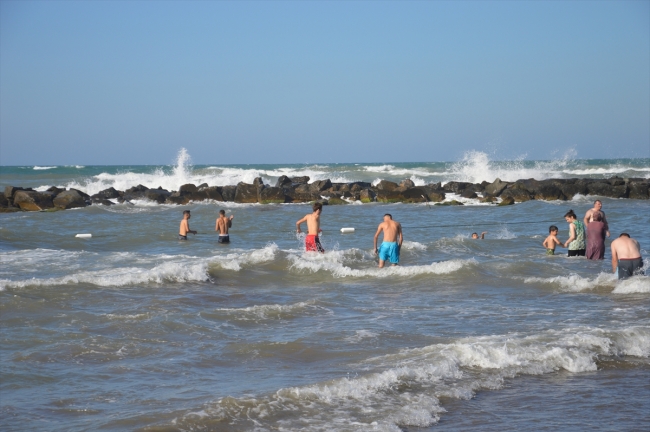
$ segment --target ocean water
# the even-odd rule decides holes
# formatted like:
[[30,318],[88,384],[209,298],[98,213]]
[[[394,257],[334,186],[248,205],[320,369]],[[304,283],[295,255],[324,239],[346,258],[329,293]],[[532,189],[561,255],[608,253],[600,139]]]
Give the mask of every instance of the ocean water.
[[[0,315],[1,337],[0,427],[7,431],[41,430],[240,431],[357,431],[646,430],[650,420],[650,277],[639,276],[620,282],[612,275],[609,249],[603,262],[547,255],[541,245],[551,223],[559,226],[561,240],[569,235],[563,214],[571,208],[582,216],[595,198],[579,196],[568,202],[528,202],[500,208],[465,199],[465,206],[444,207],[415,204],[355,204],[325,207],[322,216],[324,254],[303,252],[303,238],[294,232],[295,221],[311,210],[307,204],[266,205],[205,202],[180,207],[139,202],[54,212],[0,214]],[[77,187],[91,194],[110,186],[121,190],[138,184],[176,189],[183,183],[234,184],[261,176],[270,184],[282,174],[346,181],[413,178],[416,183],[528,178],[650,177],[650,160],[618,160],[490,161],[485,154],[475,152],[455,163],[210,166],[191,165],[183,150],[176,164],[165,167],[0,167],[0,185]],[[650,237],[650,201],[602,199],[613,237],[624,230],[640,241],[646,259]],[[385,212],[403,224],[405,237],[400,266],[378,269],[372,250],[373,235]],[[230,245],[218,245],[214,225],[219,208],[234,216]],[[175,240],[183,209],[192,210],[191,228],[200,232],[185,242]],[[487,231],[486,240],[470,240],[473,231]],[[340,234],[341,227],[355,227],[355,234]],[[90,239],[75,238],[76,233],[93,233]]]

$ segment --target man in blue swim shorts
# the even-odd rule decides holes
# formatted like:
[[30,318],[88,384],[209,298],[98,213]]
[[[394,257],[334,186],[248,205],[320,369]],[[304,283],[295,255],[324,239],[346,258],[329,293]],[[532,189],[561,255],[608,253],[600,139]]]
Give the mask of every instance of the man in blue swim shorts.
[[[403,236],[401,224],[393,220],[391,214],[385,214],[383,223],[379,224],[378,229],[374,237],[374,253],[379,255],[379,268],[383,268],[386,261],[390,261],[391,265],[397,265],[399,262],[400,249],[403,241]],[[379,235],[383,230],[383,241],[378,251],[377,247],[377,243]]]

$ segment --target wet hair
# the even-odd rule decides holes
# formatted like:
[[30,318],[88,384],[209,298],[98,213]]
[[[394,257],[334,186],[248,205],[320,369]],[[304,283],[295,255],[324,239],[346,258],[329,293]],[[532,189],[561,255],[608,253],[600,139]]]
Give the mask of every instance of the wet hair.
[[475,232],[470,235],[472,236],[477,236],[478,238],[478,233]]
[[554,231],[559,231],[557,226],[553,225],[552,224],[549,228],[549,233],[553,232]]
[[602,201],[598,199],[594,201],[594,205],[596,203],[601,203],[602,206]]
[[185,214],[189,215],[190,214],[190,210],[184,210],[183,213],[183,215],[187,215]]
[[219,209],[219,214],[224,215],[225,215],[225,210],[221,209],[220,211]]
[[385,217],[388,216],[392,221],[392,215],[387,213],[383,216]]
[[573,210],[571,208],[564,216],[565,218],[568,217],[572,218],[577,219],[577,217]]
[[321,210],[322,212],[322,203],[318,202],[317,202],[313,204],[313,211],[316,212],[317,210]]
[[594,221],[599,222],[597,221],[602,221],[602,213],[600,212],[593,212],[592,216],[593,220]]
[[630,235],[627,233],[624,232],[620,234],[619,238],[621,237],[625,237],[630,238]]

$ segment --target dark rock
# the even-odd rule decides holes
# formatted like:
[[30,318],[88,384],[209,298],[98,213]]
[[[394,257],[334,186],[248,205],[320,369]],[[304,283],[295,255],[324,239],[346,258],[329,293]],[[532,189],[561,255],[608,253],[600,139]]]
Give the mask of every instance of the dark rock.
[[54,208],[53,199],[53,194],[50,192],[42,192],[22,190],[18,190],[14,195],[13,205],[27,211],[39,211]]
[[501,193],[509,184],[508,182],[502,182],[498,177],[494,182],[485,186],[484,190],[491,195],[495,196],[499,196]]
[[410,179],[403,179],[399,184],[399,188],[402,188],[407,189],[415,187],[415,183]]
[[125,193],[128,194],[134,195],[138,193],[140,193],[145,194],[143,193],[149,189],[149,188],[140,184],[139,185],[132,187],[126,190]]
[[563,182],[559,182],[556,180],[552,183],[559,187],[567,200],[571,199],[577,194],[585,195],[588,193],[587,182],[583,179],[567,179]]
[[16,192],[22,190],[31,191],[34,189],[30,188],[26,188],[10,186],[6,186],[4,191],[4,195],[6,199],[7,199],[9,203],[12,203]]
[[282,203],[289,202],[290,198],[285,195],[283,188],[279,187],[266,187],[261,190],[259,200],[260,204],[278,203]]
[[625,180],[620,178],[616,176],[612,177],[613,178],[608,179],[608,183],[613,186],[621,186],[626,184]]
[[352,182],[354,183],[349,183],[350,191],[351,192],[359,192],[364,189],[369,189],[373,188],[371,183],[363,182]]
[[171,195],[166,198],[165,203],[168,204],[185,205],[189,203],[190,201],[189,195],[181,195],[180,191],[176,191],[176,192],[171,193]]
[[402,202],[404,198],[401,191],[395,190],[390,190],[378,189],[376,193],[376,202],[391,203]]
[[320,198],[320,193],[316,191],[312,190],[311,185],[305,184],[301,184],[291,189],[284,188],[285,195],[288,195],[293,202],[310,202],[316,200]]
[[509,197],[513,198],[517,202],[523,202],[528,201],[532,199],[531,193],[522,183],[516,182],[516,183],[509,185],[506,189],[502,191],[500,195],[502,198]]
[[374,202],[376,199],[376,194],[372,189],[366,188],[364,189],[363,189],[358,192],[359,194],[358,198],[354,199],[359,200],[364,203]]
[[109,188],[99,192],[91,197],[91,198],[106,199],[115,199],[123,195],[124,194],[119,191],[118,191],[112,187]]
[[396,183],[386,180],[381,180],[374,188],[378,191],[393,191],[399,187],[400,186]]
[[630,181],[628,184],[629,192],[628,197],[632,199],[650,199],[650,193],[649,184],[647,180],[645,181]]
[[54,206],[61,209],[79,208],[84,207],[87,205],[85,197],[80,194],[78,190],[73,189],[66,191],[64,191],[56,195],[53,201]]
[[332,182],[328,179],[324,180],[316,181],[310,184],[310,189],[314,192],[320,192],[328,189],[332,187]]
[[427,196],[429,201],[434,202],[441,202],[445,200],[446,196],[444,192],[429,191],[426,195]]
[[94,204],[96,204],[108,206],[114,205],[114,203],[107,199],[105,199],[98,197],[94,196],[92,197],[91,198],[91,202]]
[[275,186],[278,187],[288,187],[292,185],[292,180],[288,177],[285,175],[283,175],[278,178],[278,179]]
[[258,187],[257,185],[240,182],[237,186],[234,201],[238,203],[255,203],[259,202],[258,195]]
[[620,185],[612,185],[608,182],[602,181],[598,181],[587,184],[588,193],[591,195],[595,195],[613,198],[627,198],[629,194],[628,186],[624,184]]
[[461,197],[465,198],[472,199],[478,198],[477,193],[470,189],[466,189],[461,192]]
[[291,181],[293,185],[308,184],[310,177],[308,176],[304,176],[300,177],[293,177],[292,176]]
[[228,186],[223,186],[221,189],[221,193],[224,201],[231,202],[233,202],[235,198],[236,192],[237,187],[232,185],[226,185]]
[[529,179],[527,180],[520,180],[515,183],[518,185],[523,185],[523,188],[528,190],[534,199],[539,200],[566,200],[566,197],[559,186],[551,180],[538,181],[533,179]]
[[348,202],[340,198],[333,196],[328,199],[328,204],[331,205],[342,205],[349,204]]
[[171,192],[161,189],[150,189],[145,192],[144,197],[149,200],[157,202],[160,204],[165,203],[167,199],[171,194]]
[[207,186],[203,187],[200,187],[198,192],[200,193],[206,197],[206,199],[217,201],[224,201],[224,199],[220,190],[222,188],[215,186]]
[[483,203],[493,203],[497,201],[497,198],[494,197],[488,194],[489,195],[479,198],[479,201]]
[[469,187],[474,186],[474,184],[465,182],[448,182],[441,188],[446,191],[451,192],[458,194],[462,192],[464,190]]
[[260,189],[264,187],[265,186],[261,177],[256,177],[253,181],[253,185],[257,187]]
[[55,186],[52,186],[46,190],[49,192],[51,192],[55,195],[59,195],[58,194],[65,191],[67,189],[63,188],[59,188]]
[[513,205],[515,204],[515,200],[511,197],[507,196],[505,197],[503,197],[501,202],[497,205],[502,206]]
[[206,187],[200,188],[193,184],[185,184],[180,187],[178,192],[180,196],[187,197],[189,201],[203,201],[208,199],[208,195],[206,191]]
[[[198,189],[201,189],[209,187],[210,186],[206,183],[203,183],[198,186]],[[162,187],[159,187],[159,189],[162,189]]]
[[190,195],[196,192],[198,192],[198,188],[196,185],[192,184],[185,184],[180,187],[178,191],[180,195]]

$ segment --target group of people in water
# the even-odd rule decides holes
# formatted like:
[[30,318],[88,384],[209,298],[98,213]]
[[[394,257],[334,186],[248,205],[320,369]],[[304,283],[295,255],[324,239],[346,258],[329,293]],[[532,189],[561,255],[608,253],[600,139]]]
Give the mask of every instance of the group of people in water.
[[[563,243],[557,237],[558,227],[554,225],[549,226],[549,234],[542,244],[546,249],[546,255],[554,255],[556,246],[568,248],[568,257],[583,256],[591,260],[604,260],[605,248],[605,238],[610,236],[608,223],[600,200],[595,200],[593,208],[587,211],[582,222],[571,209],[564,216],[569,226],[569,238]],[[403,242],[403,233],[401,224],[393,219],[391,214],[386,213],[374,236],[373,250],[379,259],[379,268],[384,267],[387,261],[392,265],[399,265],[400,250]],[[610,244],[612,259],[612,272],[618,274],[618,279],[625,279],[641,272],[643,265],[639,243],[624,232]],[[317,201],[312,207],[313,211],[296,222],[296,232],[301,233],[301,225],[306,222],[305,250],[311,252],[325,253],[319,238],[321,232],[320,219],[322,204]],[[219,243],[229,243],[229,229],[232,225],[233,215],[226,217],[224,210],[220,210],[214,229],[219,233]],[[189,228],[190,210],[184,210],[178,240],[187,240],[187,233],[197,234]],[[480,238],[477,232],[471,234],[472,239],[484,239],[487,232],[482,232]],[[378,238],[383,232],[383,242],[377,248]]]

